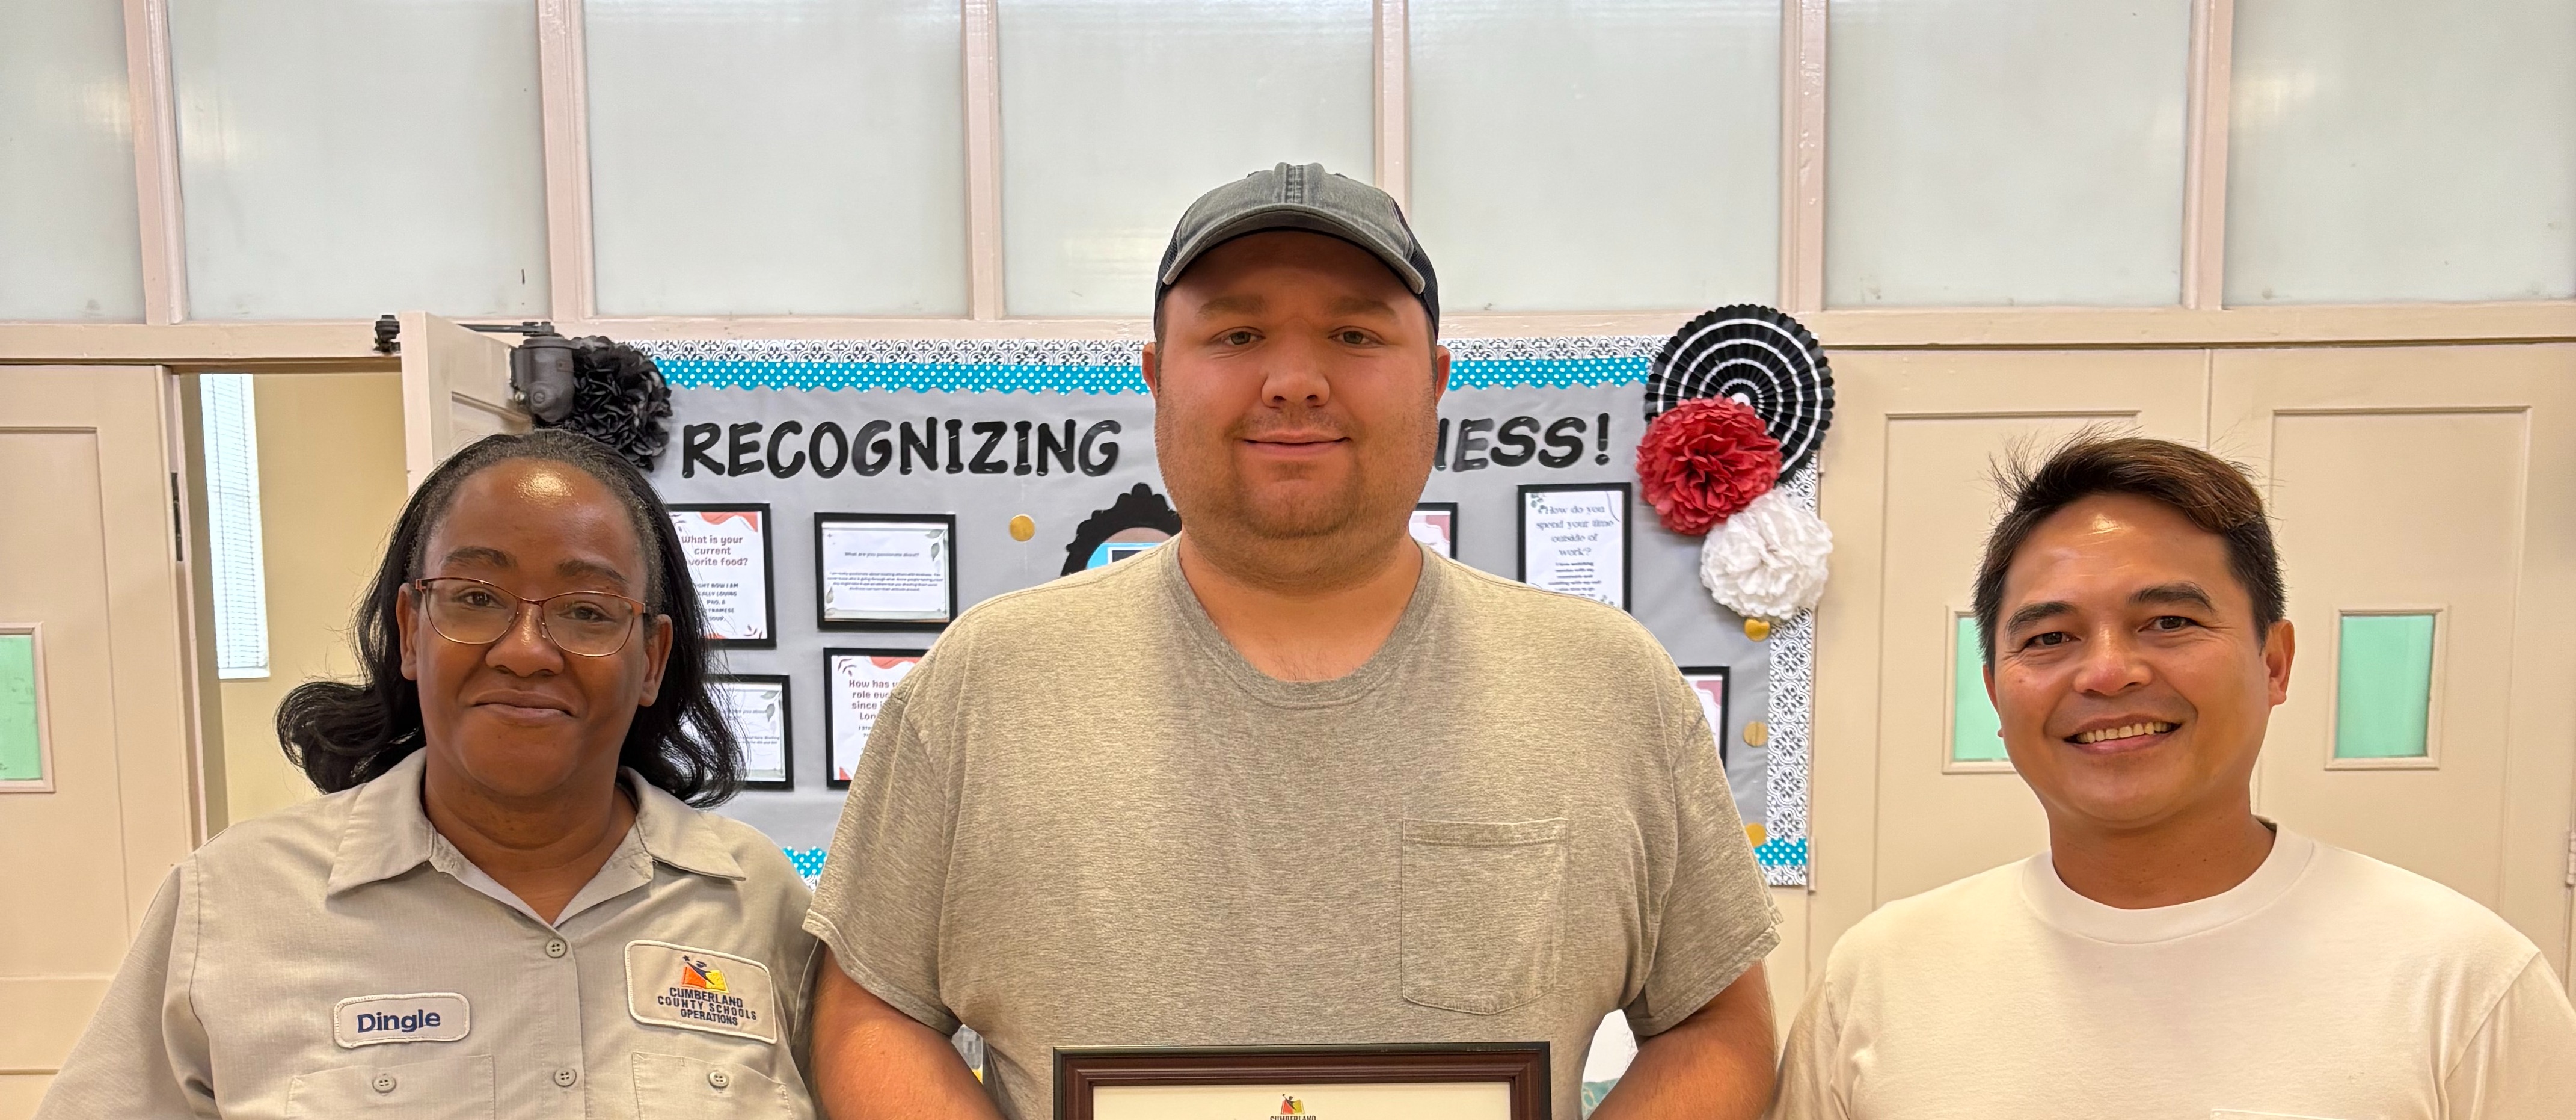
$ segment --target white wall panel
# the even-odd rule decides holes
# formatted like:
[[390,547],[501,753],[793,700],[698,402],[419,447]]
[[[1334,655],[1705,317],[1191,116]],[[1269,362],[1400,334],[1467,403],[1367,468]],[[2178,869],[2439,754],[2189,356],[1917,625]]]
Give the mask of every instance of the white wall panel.
[[108,0],[0,0],[0,320],[141,320],[142,295],[135,169],[121,8]]
[[1550,311],[1673,308],[1776,299],[1779,253],[1781,3],[1774,0],[1416,0],[1408,6],[1413,220],[1441,273],[1444,307],[1459,310]]
[[2429,4],[2416,0],[2236,0],[2225,296],[2228,304],[2565,298],[2576,294],[2576,5],[2564,0],[2479,0],[2474,4]]
[[544,315],[548,302],[534,0],[184,0],[171,4],[170,19],[192,318],[347,319],[413,308],[449,315]]
[[953,315],[967,311],[966,212],[959,5],[953,0],[771,0],[714,4],[705,0],[588,0],[585,5],[592,196],[599,309],[606,314]]
[[2159,305],[2179,302],[2189,25],[2189,0],[1838,0],[1830,5],[1826,268],[1827,299],[1832,305]]
[[1005,303],[1015,315],[1142,314],[1150,311],[1153,269],[1182,210],[1204,191],[1279,162],[1315,162],[1363,182],[1372,180],[1372,6],[1365,0],[1000,0]]

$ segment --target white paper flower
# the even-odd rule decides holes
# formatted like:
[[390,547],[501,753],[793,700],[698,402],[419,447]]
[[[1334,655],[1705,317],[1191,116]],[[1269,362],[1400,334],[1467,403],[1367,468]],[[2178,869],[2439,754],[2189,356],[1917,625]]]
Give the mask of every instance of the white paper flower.
[[1717,602],[1746,617],[1785,620],[1816,605],[1824,589],[1832,543],[1830,530],[1820,518],[1775,488],[1708,533],[1702,550],[1701,579]]

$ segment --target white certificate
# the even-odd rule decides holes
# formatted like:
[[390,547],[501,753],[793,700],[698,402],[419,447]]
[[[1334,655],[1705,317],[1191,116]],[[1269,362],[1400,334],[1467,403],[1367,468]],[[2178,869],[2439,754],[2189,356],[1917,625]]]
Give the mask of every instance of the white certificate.
[[705,617],[706,637],[717,641],[768,644],[774,641],[768,507],[764,505],[714,507],[675,507],[670,511]]
[[1628,608],[1628,538],[1629,490],[1625,484],[1590,486],[1525,486],[1521,488],[1521,577],[1524,582],[1545,589],[1590,598],[1624,609]]
[[1104,1086],[1092,1091],[1090,1115],[1096,1120],[1269,1120],[1281,1116],[1311,1116],[1318,1120],[1508,1120],[1513,1114],[1510,1084],[1500,1082],[1347,1084]]
[[826,514],[818,516],[818,566],[821,625],[880,624],[941,625],[952,619],[955,601],[954,518],[884,518]]
[[728,676],[709,679],[712,697],[725,715],[743,752],[745,783],[761,788],[790,788],[788,678],[781,676]]
[[919,662],[922,656],[914,651],[826,650],[828,687],[827,709],[829,785],[833,788],[845,788],[858,764],[879,711],[894,688]]
[[1456,503],[1422,503],[1411,513],[1410,534],[1417,540],[1450,559],[1456,559],[1455,531],[1457,512]]

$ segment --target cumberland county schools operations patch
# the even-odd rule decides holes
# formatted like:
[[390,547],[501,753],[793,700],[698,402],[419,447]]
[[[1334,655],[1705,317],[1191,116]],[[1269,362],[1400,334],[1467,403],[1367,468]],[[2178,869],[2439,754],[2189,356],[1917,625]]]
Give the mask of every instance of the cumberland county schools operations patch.
[[737,956],[657,941],[631,941],[625,950],[630,1015],[640,1023],[715,1033],[774,1043],[778,1041],[773,983],[768,969],[761,963]]

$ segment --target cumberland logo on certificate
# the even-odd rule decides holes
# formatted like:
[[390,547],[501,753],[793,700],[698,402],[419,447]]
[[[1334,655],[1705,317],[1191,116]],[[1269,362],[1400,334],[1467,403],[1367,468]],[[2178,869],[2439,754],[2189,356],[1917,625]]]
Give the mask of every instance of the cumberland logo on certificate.
[[1521,1043],[1344,1047],[1243,1047],[1056,1050],[1056,1120],[1393,1120],[1550,1120],[1549,1044]]

